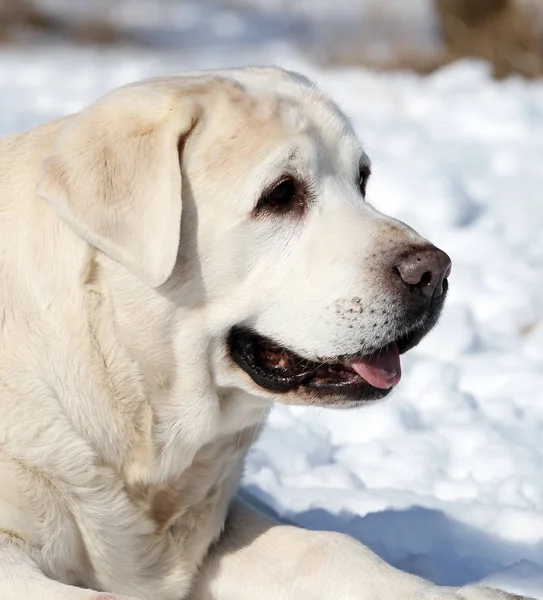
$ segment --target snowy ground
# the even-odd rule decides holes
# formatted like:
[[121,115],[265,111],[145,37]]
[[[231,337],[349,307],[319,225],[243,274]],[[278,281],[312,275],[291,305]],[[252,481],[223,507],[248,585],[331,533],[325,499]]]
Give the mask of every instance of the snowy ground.
[[452,255],[454,265],[449,302],[440,324],[427,339],[404,359],[404,380],[390,400],[362,410],[337,412],[278,407],[249,457],[245,481],[248,490],[284,516],[306,526],[348,531],[395,565],[447,585],[482,580],[543,599],[543,85],[514,80],[494,84],[481,64],[458,64],[425,79],[406,74],[383,75],[357,70],[319,71],[303,62],[282,42],[247,49],[247,45],[225,44],[189,54],[114,50],[106,52],[69,48],[0,51],[0,134],[9,134],[77,109],[116,85],[145,76],[191,68],[274,62],[308,73],[333,95],[352,118],[375,165],[368,197],[377,207],[410,223]]

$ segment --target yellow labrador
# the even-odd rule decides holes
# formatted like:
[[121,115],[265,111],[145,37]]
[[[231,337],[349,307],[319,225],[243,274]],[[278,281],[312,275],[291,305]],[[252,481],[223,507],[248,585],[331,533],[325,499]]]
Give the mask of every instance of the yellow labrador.
[[446,293],[450,259],[405,225],[376,211],[364,201],[370,165],[349,123],[336,106],[305,78],[277,69],[246,69],[153,79],[116,90],[80,113],[0,141],[0,600],[184,600],[333,600],[498,599],[507,594],[481,588],[445,589],[390,567],[353,539],[334,533],[310,532],[266,520],[241,503],[231,502],[247,451],[262,415],[274,402],[350,407],[383,398],[400,379],[400,354],[413,347],[436,322]]

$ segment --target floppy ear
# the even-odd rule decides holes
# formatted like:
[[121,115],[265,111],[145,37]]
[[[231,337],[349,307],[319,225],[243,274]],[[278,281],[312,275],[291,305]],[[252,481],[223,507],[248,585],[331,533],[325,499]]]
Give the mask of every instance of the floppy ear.
[[47,200],[57,212],[81,237],[132,272],[152,287],[158,287],[169,278],[175,265],[179,245],[181,210],[181,177],[179,145],[194,126],[197,116],[196,103],[191,96],[152,83],[116,90],[76,116],[68,118],[44,163],[44,171],[38,186],[38,194]]

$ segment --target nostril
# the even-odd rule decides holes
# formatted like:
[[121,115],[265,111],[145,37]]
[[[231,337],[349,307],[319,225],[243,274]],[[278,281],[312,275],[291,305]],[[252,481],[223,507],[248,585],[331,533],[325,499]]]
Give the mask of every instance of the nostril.
[[431,284],[432,282],[433,276],[432,272],[428,271],[425,271],[422,275],[418,284],[421,287],[427,286]]
[[403,258],[399,263],[395,265],[395,269],[403,281],[410,286],[419,287],[423,287],[429,285],[432,281],[434,276],[426,263],[425,264],[419,256]]
[[430,245],[426,247],[413,248],[411,251],[404,251],[398,256],[394,266],[395,270],[399,275],[401,280],[413,290],[418,290],[424,297],[441,296],[447,288],[446,279],[450,273],[450,259],[445,253]]

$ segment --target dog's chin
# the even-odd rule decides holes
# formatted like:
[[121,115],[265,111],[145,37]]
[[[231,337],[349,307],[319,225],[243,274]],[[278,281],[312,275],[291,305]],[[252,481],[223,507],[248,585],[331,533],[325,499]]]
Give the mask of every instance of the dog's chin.
[[311,359],[301,356],[292,350],[249,328],[236,326],[230,330],[227,341],[230,356],[234,363],[249,376],[259,389],[275,396],[279,401],[289,404],[308,404],[324,406],[355,406],[361,403],[380,400],[387,396],[398,382],[401,374],[399,356],[417,345],[438,320],[436,314],[389,341],[386,345],[367,349],[359,353],[323,359]]

